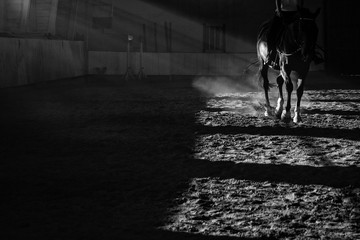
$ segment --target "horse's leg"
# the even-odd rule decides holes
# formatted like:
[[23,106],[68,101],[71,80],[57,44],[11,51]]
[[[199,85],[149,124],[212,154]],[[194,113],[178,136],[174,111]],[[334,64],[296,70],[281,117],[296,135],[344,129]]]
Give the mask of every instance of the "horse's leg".
[[269,99],[268,90],[269,92],[269,87],[268,70],[269,66],[268,65],[263,63],[262,66],[262,68],[260,70],[261,75],[263,79],[263,86],[265,97],[265,102],[266,100],[265,107],[265,111],[264,115],[266,116],[270,116],[272,115],[270,102]]
[[291,96],[293,89],[293,85],[290,76],[291,71],[282,71],[282,75],[285,80],[286,89],[287,93],[286,106],[284,111],[283,109],[283,112],[281,116],[281,120],[285,122],[289,122],[291,118],[291,112],[290,114],[291,104]]
[[299,78],[297,82],[297,101],[296,106],[294,110],[295,115],[294,116],[293,121],[294,123],[298,123],[302,121],[300,114],[300,107],[301,99],[303,95],[304,89],[304,80],[301,78]]
[[276,117],[280,119],[282,114],[284,101],[283,94],[283,86],[284,80],[280,73],[280,75],[277,78],[277,82],[279,93],[279,97],[277,101],[277,106],[275,112]]

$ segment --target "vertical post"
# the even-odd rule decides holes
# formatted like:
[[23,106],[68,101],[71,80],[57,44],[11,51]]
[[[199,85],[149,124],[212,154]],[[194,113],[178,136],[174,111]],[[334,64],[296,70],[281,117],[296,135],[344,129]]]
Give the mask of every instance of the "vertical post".
[[30,0],[29,12],[28,29],[31,32],[38,32],[37,25],[37,15],[36,8],[37,10],[36,4],[36,0]]
[[51,0],[50,13],[49,18],[48,29],[48,33],[50,33],[54,35],[56,34],[56,22],[57,12],[58,4],[58,0]]
[[322,10],[323,18],[323,26],[324,50],[324,61],[325,59],[324,66],[325,70],[329,70],[328,67],[328,54],[327,56],[328,48],[328,30],[327,32],[328,24],[328,18],[327,20],[328,15],[327,10],[328,12],[328,4],[327,0],[323,0],[322,2],[323,12]]
[[74,36],[75,30],[75,24],[77,12],[77,1],[79,0],[73,0],[72,2],[71,0],[70,7],[71,5],[69,20],[67,35],[67,39],[70,40],[72,40]]
[[127,69],[131,68],[130,67],[130,42],[128,39],[127,48]]
[[143,67],[142,62],[143,46],[143,42],[141,38],[140,43],[140,69],[144,68]]
[[21,5],[20,8],[20,22],[19,20],[18,30],[21,32],[25,32],[26,20],[26,14],[27,16],[26,7],[26,3],[27,2],[23,1],[19,4]]
[[21,32],[28,32],[30,30],[29,21],[31,24],[30,20],[30,16],[31,4],[32,0],[26,0],[22,2],[21,19],[20,24],[20,28]]
[[224,52],[226,52],[226,24],[223,24],[222,31],[222,47]]
[[165,20],[164,25],[165,36],[166,44],[166,50],[168,53],[169,49],[169,43],[168,28],[168,24]]
[[5,9],[5,2],[4,0],[0,0],[0,29],[1,33],[3,31],[5,31],[5,14],[7,11],[7,9]]
[[143,59],[143,41],[144,40],[140,39],[140,51],[139,55],[140,61],[140,68],[138,76],[138,79],[141,80],[147,76],[144,74]]
[[85,38],[85,74],[88,75],[89,73],[89,32],[91,24],[92,17],[90,9],[90,5],[92,11],[92,0],[86,0],[85,3],[85,29],[86,33]]
[[155,48],[155,52],[158,52],[158,48],[157,37],[157,24],[158,23],[154,22],[154,36]]
[[210,50],[214,50],[214,43],[215,31],[214,33],[215,28],[212,26],[210,26],[208,27],[209,31],[208,35],[209,41],[209,45],[208,45]]
[[127,80],[132,79],[134,79],[131,67],[131,62],[130,64],[131,58],[130,59],[131,49],[131,44],[130,46],[132,39],[133,41],[133,37],[132,35],[128,35],[127,52],[127,68],[126,72],[123,77],[123,79]]
[[72,38],[70,39],[75,40],[77,26],[77,22],[78,8],[78,4],[79,4],[78,0],[75,0],[75,11],[73,25],[73,29]]
[[169,51],[172,52],[172,24],[173,23],[169,22]]
[[146,37],[147,39],[146,32],[146,24],[143,24],[143,30],[142,28],[143,32],[143,41],[144,47],[143,45],[144,49],[142,50],[147,51],[147,44]]
[[206,48],[206,42],[207,44],[206,38],[207,34],[206,29],[206,25],[207,24],[203,23],[203,52],[205,52]]

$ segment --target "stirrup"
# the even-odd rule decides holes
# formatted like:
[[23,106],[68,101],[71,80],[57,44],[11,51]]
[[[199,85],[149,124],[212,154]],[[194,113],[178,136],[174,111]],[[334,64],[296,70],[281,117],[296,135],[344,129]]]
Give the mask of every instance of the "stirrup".
[[272,69],[276,70],[280,70],[280,66],[276,61],[272,61],[269,65]]

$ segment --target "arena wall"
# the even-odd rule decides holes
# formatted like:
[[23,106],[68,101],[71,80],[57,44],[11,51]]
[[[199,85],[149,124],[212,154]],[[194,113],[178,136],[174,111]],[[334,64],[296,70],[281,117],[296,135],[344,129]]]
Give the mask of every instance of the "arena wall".
[[[142,57],[142,64],[146,75],[241,75],[248,65],[252,62],[256,60],[256,54],[252,53],[246,54],[204,53],[153,53],[145,52]],[[109,52],[89,51],[89,74],[96,74],[121,75],[125,74],[127,67],[127,52]],[[136,53],[131,53],[129,59],[129,64],[133,73],[136,74],[140,72],[140,55],[137,51]]]
[[86,70],[85,52],[84,43],[80,41],[66,41],[56,40],[34,39],[0,38],[0,73],[1,71],[0,87],[9,87],[35,83],[38,82],[65,78],[69,78],[84,75]]

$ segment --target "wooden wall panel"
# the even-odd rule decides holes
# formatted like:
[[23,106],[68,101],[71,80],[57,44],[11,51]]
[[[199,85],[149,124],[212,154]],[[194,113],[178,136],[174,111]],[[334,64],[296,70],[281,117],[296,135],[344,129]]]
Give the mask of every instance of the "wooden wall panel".
[[5,87],[16,86],[51,80],[80,76],[85,74],[85,59],[84,42],[31,39],[0,38],[0,87]]

